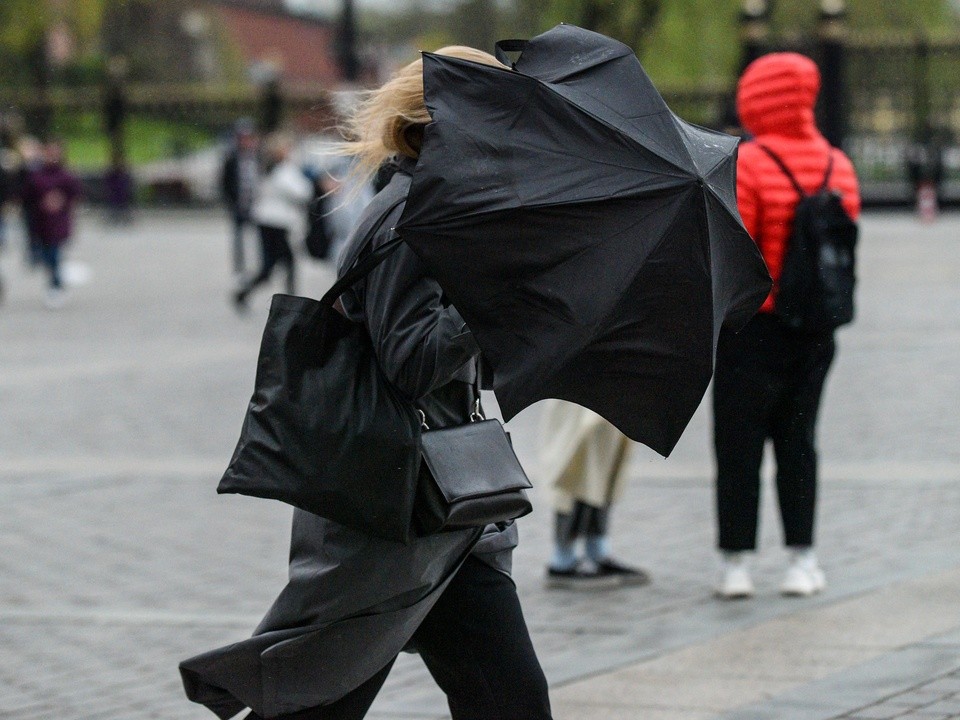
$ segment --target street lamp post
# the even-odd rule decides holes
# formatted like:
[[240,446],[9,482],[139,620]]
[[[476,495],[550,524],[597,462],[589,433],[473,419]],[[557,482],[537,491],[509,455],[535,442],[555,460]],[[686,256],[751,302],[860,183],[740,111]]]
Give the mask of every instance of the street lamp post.
[[357,37],[355,7],[354,0],[343,0],[337,38],[337,53],[344,80],[348,82],[355,82],[359,76],[360,65],[357,53]]
[[121,164],[125,161],[126,154],[124,130],[128,111],[124,82],[127,73],[128,61],[124,55],[115,55],[107,61],[106,82],[104,87],[103,104],[104,125],[110,144],[112,163]]
[[846,131],[845,65],[846,59],[845,49],[847,8],[845,0],[821,0],[819,34],[821,61],[822,85],[820,97],[822,113],[821,125],[823,133],[830,143],[836,146],[842,145]]
[[741,60],[738,76],[752,62],[766,52],[769,33],[769,21],[772,11],[772,0],[742,0],[740,16]]
[[[742,0],[739,16],[741,54],[737,76],[740,76],[749,64],[766,52],[769,32],[769,20],[772,9],[772,0]],[[736,108],[735,99],[732,95],[725,100],[722,110],[723,126],[729,132],[737,134],[741,133]]]

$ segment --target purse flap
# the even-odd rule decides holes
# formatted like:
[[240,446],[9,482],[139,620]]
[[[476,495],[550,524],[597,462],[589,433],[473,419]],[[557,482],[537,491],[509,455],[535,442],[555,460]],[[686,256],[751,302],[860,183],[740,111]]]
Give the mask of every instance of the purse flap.
[[425,432],[421,435],[421,448],[423,459],[434,478],[445,499],[449,502],[522,489],[528,489],[532,487],[514,452],[501,423],[497,420],[486,420]]

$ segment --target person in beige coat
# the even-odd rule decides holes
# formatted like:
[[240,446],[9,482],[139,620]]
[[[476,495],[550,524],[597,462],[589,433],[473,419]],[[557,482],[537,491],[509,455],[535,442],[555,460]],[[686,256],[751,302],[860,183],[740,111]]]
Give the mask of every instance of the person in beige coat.
[[[545,479],[551,486],[555,511],[554,552],[547,569],[547,586],[562,588],[580,587],[588,588],[646,584],[651,580],[645,571],[627,566],[612,558],[608,536],[610,508],[621,495],[631,447],[630,440],[599,415],[576,404],[558,400],[545,402],[542,431],[541,462]],[[583,540],[583,556],[578,555],[578,542]]]

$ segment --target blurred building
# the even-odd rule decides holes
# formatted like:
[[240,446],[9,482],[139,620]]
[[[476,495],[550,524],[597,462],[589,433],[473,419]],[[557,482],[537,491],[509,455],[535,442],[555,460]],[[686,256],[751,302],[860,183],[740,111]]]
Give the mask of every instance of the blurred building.
[[205,4],[221,28],[232,48],[238,52],[252,79],[258,82],[270,80],[274,76],[285,82],[294,82],[332,86],[342,81],[344,76],[337,54],[337,26],[334,21],[317,16],[292,12],[282,0],[208,0]]
[[281,0],[165,0],[161,3],[150,0],[128,0],[108,5],[103,26],[103,46],[108,56],[124,56],[128,62],[130,80],[145,82],[268,82],[272,80],[329,87],[340,82],[344,76],[337,47],[338,24],[334,17],[300,11]]

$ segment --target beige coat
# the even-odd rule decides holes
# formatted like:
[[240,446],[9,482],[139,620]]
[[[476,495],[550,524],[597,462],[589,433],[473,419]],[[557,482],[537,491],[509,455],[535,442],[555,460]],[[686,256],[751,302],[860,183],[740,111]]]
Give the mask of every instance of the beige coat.
[[543,472],[542,480],[552,485],[555,510],[566,514],[573,509],[576,500],[601,509],[612,505],[621,493],[631,443],[627,437],[596,413],[573,403],[557,400],[550,400],[545,402],[542,425],[541,464]]

